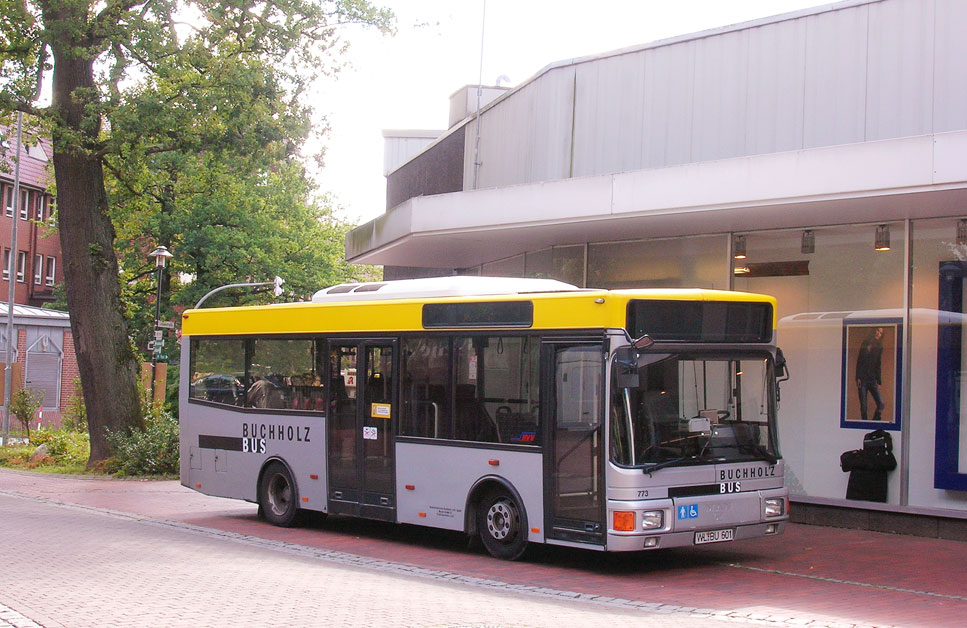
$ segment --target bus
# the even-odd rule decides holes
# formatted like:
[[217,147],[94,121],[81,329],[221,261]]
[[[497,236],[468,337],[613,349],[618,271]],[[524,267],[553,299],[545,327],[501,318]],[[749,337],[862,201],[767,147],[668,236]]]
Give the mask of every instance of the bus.
[[308,510],[458,531],[478,537],[490,555],[504,559],[517,559],[531,542],[605,551],[631,551],[721,543],[782,533],[789,507],[776,429],[777,384],[785,368],[775,344],[776,306],[771,296],[693,289],[585,290],[555,280],[458,276],[337,285],[317,292],[310,302],[189,310],[183,314],[180,413],[181,483],[202,493],[258,503],[260,516],[276,526],[294,526]]

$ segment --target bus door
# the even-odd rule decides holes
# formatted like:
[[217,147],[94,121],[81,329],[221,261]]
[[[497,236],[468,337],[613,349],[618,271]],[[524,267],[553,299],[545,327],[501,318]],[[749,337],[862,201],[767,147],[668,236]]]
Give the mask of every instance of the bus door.
[[335,341],[330,342],[330,392],[328,426],[328,442],[329,511],[391,521],[395,521],[395,491],[393,426],[397,417],[395,363],[395,343],[384,341]]
[[548,538],[603,545],[605,541],[605,505],[603,449],[604,437],[604,351],[602,341],[576,342],[571,339],[559,342],[545,341],[543,348],[544,390],[550,391],[542,403],[546,438],[545,453],[545,502],[547,511],[545,526]]

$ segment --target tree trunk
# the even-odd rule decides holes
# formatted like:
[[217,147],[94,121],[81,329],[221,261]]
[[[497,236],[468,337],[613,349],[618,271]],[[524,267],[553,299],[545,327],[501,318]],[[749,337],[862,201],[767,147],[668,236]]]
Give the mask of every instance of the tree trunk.
[[54,63],[52,109],[57,117],[53,155],[58,207],[58,225],[64,264],[65,287],[89,427],[91,448],[89,467],[109,457],[114,452],[106,438],[106,430],[116,431],[143,425],[137,379],[138,362],[129,339],[121,302],[118,263],[114,248],[114,228],[109,216],[101,157],[86,147],[95,147],[100,130],[99,118],[84,110],[98,99],[94,81],[93,59],[79,50],[82,46],[76,41],[58,41],[52,45]]

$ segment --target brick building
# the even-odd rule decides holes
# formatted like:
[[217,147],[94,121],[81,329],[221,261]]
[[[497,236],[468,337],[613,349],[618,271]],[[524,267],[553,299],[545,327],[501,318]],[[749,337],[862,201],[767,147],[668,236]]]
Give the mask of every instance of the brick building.
[[16,150],[16,134],[0,129],[7,165],[6,172],[0,172],[0,195],[3,211],[0,221],[0,244],[3,250],[3,266],[0,298],[5,300],[9,290],[11,233],[15,212],[18,223],[15,259],[15,303],[39,307],[53,299],[53,286],[63,280],[59,239],[53,226],[54,198],[46,190],[48,182],[52,179],[52,172],[48,172],[50,148],[47,142],[26,146],[21,150],[19,203],[14,203],[14,169],[13,154]]
[[[42,394],[43,423],[57,425],[73,391],[73,381],[78,375],[78,371],[68,313],[54,310],[22,305],[14,305],[14,326],[16,337],[14,360],[20,367],[13,371],[20,381],[15,382],[15,386],[24,385],[33,392]],[[7,347],[6,325],[8,313],[7,303],[0,303],[0,359],[5,358]],[[15,426],[16,421],[11,419],[11,427]],[[0,375],[3,368],[0,361]]]
[[[0,128],[0,156],[6,164],[0,172],[0,242],[3,263],[0,287],[0,361],[6,356],[9,281],[14,281],[14,324],[16,332],[16,362],[21,364],[24,382],[29,389],[44,392],[43,410],[45,423],[57,423],[73,389],[72,382],[77,376],[77,366],[68,313],[40,307],[54,299],[53,286],[63,281],[60,242],[54,224],[55,202],[47,187],[53,176],[50,168],[51,148],[48,141],[30,144],[26,140],[20,152],[19,199],[14,198],[14,179],[17,144],[15,129]],[[12,228],[16,220],[17,226],[17,245],[12,247]]]

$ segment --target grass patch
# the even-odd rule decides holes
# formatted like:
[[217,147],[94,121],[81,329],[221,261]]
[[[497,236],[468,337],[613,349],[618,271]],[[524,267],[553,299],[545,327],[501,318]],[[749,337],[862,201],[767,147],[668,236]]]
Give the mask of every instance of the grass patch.
[[[145,419],[145,429],[108,432],[108,439],[115,450],[115,455],[90,469],[86,467],[90,452],[89,436],[86,432],[73,429],[33,429],[27,444],[25,434],[16,432],[10,435],[17,442],[0,448],[0,467],[47,473],[78,475],[82,474],[109,475],[147,479],[177,479],[179,472],[179,454],[178,423],[170,413],[155,408]],[[45,455],[36,455],[39,446],[46,446]]]
[[[59,474],[81,474],[90,473],[85,467],[89,456],[89,439],[86,433],[60,429],[39,429],[32,432],[29,443],[13,443],[0,448],[0,466],[7,468]],[[47,448],[46,455],[34,457],[37,448],[44,444]],[[11,433],[13,439],[21,438],[17,433]]]

